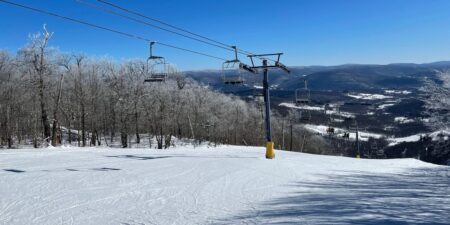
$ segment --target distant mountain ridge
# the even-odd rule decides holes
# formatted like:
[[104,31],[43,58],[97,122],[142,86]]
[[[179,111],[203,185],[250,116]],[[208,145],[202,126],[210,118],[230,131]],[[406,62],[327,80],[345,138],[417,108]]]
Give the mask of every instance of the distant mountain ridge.
[[[410,63],[396,63],[384,65],[370,64],[348,64],[333,66],[296,66],[290,67],[292,74],[287,74],[282,71],[275,70],[271,70],[269,74],[271,85],[277,87],[278,90],[294,90],[303,86],[303,77],[308,78],[309,87],[313,90],[356,90],[379,89],[383,88],[406,89],[417,88],[421,86],[424,77],[434,77],[438,71],[450,70],[450,61],[440,61],[429,63],[420,64]],[[228,91],[237,91],[251,87],[255,85],[261,85],[262,77],[260,73],[256,75],[243,72],[243,76],[246,81],[245,86],[226,86],[222,81],[222,72],[219,70],[206,70],[204,71],[186,71],[185,74],[189,77],[218,89]]]

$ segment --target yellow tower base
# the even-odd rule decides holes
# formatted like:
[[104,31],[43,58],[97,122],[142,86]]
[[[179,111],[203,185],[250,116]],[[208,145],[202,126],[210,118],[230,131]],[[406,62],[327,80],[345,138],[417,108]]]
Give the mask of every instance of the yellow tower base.
[[358,158],[359,160],[360,156],[359,153],[358,155],[357,153],[356,158]]
[[266,145],[266,157],[267,159],[271,159],[275,158],[274,147],[274,142],[267,142]]

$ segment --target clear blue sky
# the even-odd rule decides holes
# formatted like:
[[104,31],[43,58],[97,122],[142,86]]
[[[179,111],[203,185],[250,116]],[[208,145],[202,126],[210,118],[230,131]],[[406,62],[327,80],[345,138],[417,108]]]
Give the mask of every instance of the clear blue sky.
[[[348,63],[362,63],[381,64],[401,62],[413,62],[418,63],[445,60],[450,60],[450,1],[446,0],[300,0],[226,0],[191,0],[187,1],[175,0],[135,0],[131,1],[109,0],[112,2],[215,39],[258,53],[277,52],[285,52],[284,63],[291,66],[312,65],[332,65]],[[147,43],[44,15],[0,3],[0,48],[15,51],[26,43],[28,34],[39,31],[45,22],[49,30],[55,33],[50,44],[65,52],[82,52],[91,56],[109,56],[118,60],[132,58],[145,58],[147,54]],[[15,2],[29,5],[112,28],[168,43],[205,52],[226,58],[233,56],[229,52],[211,47],[107,14],[82,5],[73,0],[50,0],[46,1],[18,0],[9,0]],[[218,61],[158,46],[155,51],[182,69],[217,69],[222,64]]]

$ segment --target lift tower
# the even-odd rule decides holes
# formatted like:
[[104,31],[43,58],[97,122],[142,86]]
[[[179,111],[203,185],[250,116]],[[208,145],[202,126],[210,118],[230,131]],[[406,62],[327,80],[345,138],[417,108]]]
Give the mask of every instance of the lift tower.
[[[275,53],[273,54],[267,54],[249,55],[248,57],[251,59],[252,65],[251,69],[255,70],[262,69],[263,71],[263,88],[265,107],[265,116],[266,138],[266,159],[272,159],[275,157],[274,148],[274,144],[272,140],[271,120],[270,113],[270,99],[268,73],[269,68],[276,68],[281,69],[288,73],[290,73],[286,66],[280,63],[280,58],[283,53]],[[255,66],[254,62],[254,58],[258,58],[262,60],[262,66]],[[276,60],[270,60],[274,62],[271,66],[268,64],[268,57],[276,57]]]

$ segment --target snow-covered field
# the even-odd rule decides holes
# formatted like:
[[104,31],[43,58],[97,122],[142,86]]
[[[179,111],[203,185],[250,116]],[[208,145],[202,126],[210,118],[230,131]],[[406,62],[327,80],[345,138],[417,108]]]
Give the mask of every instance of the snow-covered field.
[[0,224],[166,224],[447,224],[450,220],[450,180],[449,167],[436,166],[411,159],[375,160],[313,155],[278,151],[275,160],[265,160],[263,148],[232,146],[213,148],[202,147],[196,148],[185,146],[166,150],[90,148],[68,148],[9,150],[0,152]]
[[[388,142],[389,142],[389,146],[394,146],[403,142],[415,142],[419,141],[421,137],[429,136],[435,141],[437,141],[439,134],[443,135],[444,140],[446,140],[448,135],[450,135],[450,130],[446,129],[442,129],[444,130],[439,130],[434,132],[426,133],[420,133],[408,136],[402,137],[387,137],[383,134],[373,133],[361,130],[359,132],[359,140],[363,141],[367,141],[371,137],[377,139],[385,137]],[[328,135],[327,130],[328,126],[324,125],[305,124],[303,127],[308,130],[316,134],[323,135]],[[349,132],[349,139],[356,139],[356,133],[354,130],[350,131],[345,129],[334,127],[334,134],[341,137],[343,136],[344,132]]]
[[396,104],[389,103],[387,104],[382,104],[377,107],[378,110],[382,110],[395,105]]
[[411,91],[403,90],[385,90],[383,91],[387,94],[398,94],[407,95],[412,93]]
[[298,109],[314,111],[324,111],[324,107],[318,106],[301,105],[297,105],[293,103],[280,103],[279,106],[283,106],[284,107]]
[[[322,106],[317,106],[301,105],[297,105],[293,103],[280,103],[279,106],[281,106],[289,108],[305,110],[314,111],[323,111],[328,115],[334,115],[342,117],[350,118],[354,118],[356,116],[352,113],[340,111],[335,110],[337,109],[329,110],[324,110],[326,109]],[[338,122],[344,122],[342,121],[335,121]]]
[[414,122],[414,119],[409,118],[405,117],[401,116],[403,117],[396,117],[394,118],[394,122],[396,122],[402,124],[410,123]]
[[450,134],[450,130],[448,129],[444,129],[429,133],[420,133],[404,137],[388,138],[389,144],[389,146],[393,146],[402,142],[415,142],[419,141],[421,137],[429,136],[433,139],[431,140],[437,141],[439,140],[439,136],[441,133],[444,137],[442,138],[445,140],[447,140],[447,136],[449,136]]
[[425,136],[425,134],[416,134],[412,135],[404,137],[389,138],[388,141],[390,142],[389,145],[389,146],[393,146],[399,144],[403,142],[416,142],[420,140],[421,136]]
[[369,100],[379,100],[392,98],[392,96],[388,96],[380,94],[375,94],[361,93],[357,93],[355,94],[347,94],[348,97],[351,97],[356,99]]
[[[305,124],[304,127],[314,133],[322,135],[327,135],[327,130],[328,126],[322,125]],[[370,137],[378,139],[383,137],[383,135],[381,134],[372,133],[364,131],[360,131],[358,132],[359,140],[363,141],[367,141]],[[344,133],[345,132],[349,132],[349,138],[350,139],[356,139],[356,133],[354,130],[350,132],[348,130],[334,127],[334,134],[341,137]]]

